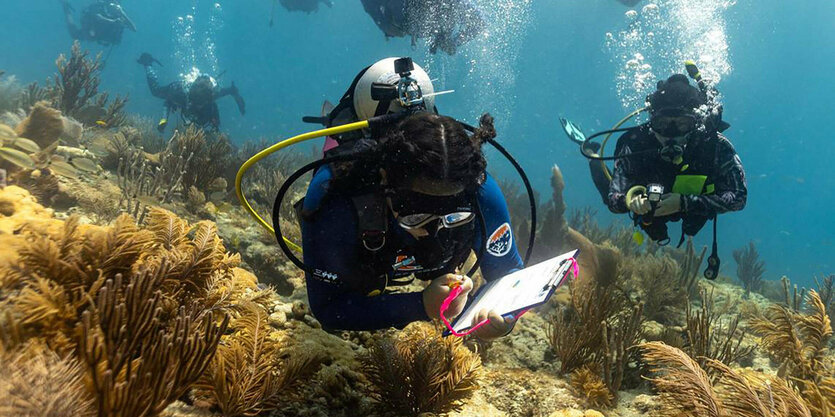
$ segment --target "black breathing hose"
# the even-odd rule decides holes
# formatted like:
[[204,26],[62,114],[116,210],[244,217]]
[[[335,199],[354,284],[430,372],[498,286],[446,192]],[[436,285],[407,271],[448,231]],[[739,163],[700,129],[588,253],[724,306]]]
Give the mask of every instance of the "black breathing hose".
[[280,216],[281,204],[285,195],[294,182],[309,171],[314,170],[326,164],[357,159],[362,155],[346,154],[321,159],[310,163],[302,167],[287,178],[279,190],[274,203],[272,215],[273,221],[273,226],[278,243],[285,255],[299,268],[305,272],[312,274],[313,270],[297,257],[292,252],[284,240],[281,228]]
[[[525,172],[520,165],[506,149],[494,139],[487,139],[488,143],[499,151],[514,167],[524,183],[528,197],[530,207],[531,223],[528,245],[524,259],[525,266],[529,266],[528,265],[534,246],[537,223],[537,208],[532,187],[528,178]],[[467,130],[471,132],[475,132],[476,128],[468,124],[458,121]],[[485,246],[486,244],[486,235],[485,237]]]

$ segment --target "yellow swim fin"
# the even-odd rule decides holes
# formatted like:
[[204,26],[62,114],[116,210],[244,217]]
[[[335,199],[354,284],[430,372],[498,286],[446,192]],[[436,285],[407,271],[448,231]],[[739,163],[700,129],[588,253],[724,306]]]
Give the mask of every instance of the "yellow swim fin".
[[644,241],[644,237],[640,230],[636,230],[633,234],[632,236],[633,240],[636,244],[640,246],[642,245]]

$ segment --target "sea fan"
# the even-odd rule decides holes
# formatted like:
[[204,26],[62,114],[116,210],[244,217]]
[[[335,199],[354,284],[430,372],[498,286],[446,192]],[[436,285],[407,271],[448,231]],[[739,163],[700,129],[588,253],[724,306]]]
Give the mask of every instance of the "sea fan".
[[660,393],[666,409],[673,415],[685,417],[719,417],[724,416],[724,411],[705,371],[699,367],[698,363],[680,350],[657,342],[652,342],[639,345],[643,352],[643,358],[651,367],[651,371],[662,375],[657,377],[649,379]]

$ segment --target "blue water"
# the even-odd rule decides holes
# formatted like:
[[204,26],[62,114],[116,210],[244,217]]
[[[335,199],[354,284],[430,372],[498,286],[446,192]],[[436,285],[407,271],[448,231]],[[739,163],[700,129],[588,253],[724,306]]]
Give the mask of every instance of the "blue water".
[[[430,56],[422,43],[413,49],[405,38],[386,41],[357,0],[337,1],[332,9],[322,5],[316,14],[292,13],[278,7],[273,28],[268,27],[272,1],[123,1],[123,5],[139,29],[138,33],[126,32],[122,44],[110,51],[101,86],[113,94],[130,95],[128,111],[156,119],[161,115],[161,103],[148,93],[142,68],[134,61],[141,52],[150,52],[165,64],[161,76],[171,80],[194,65],[207,72],[225,71],[222,84],[234,80],[249,104],[246,117],[239,116],[232,100],[221,101],[222,129],[238,142],[265,137],[276,139],[311,129],[299,120],[304,115],[317,114],[325,98],[336,102],[358,70],[383,56],[410,55],[428,68],[440,89],[456,89],[456,93],[437,99],[442,112],[472,121],[484,110],[497,116],[500,139],[518,158],[543,196],[549,196],[549,167],[558,163],[567,180],[566,198],[570,207],[595,206],[603,223],[616,219],[602,207],[589,178],[585,161],[560,132],[557,116],[569,116],[588,130],[606,129],[630,110],[628,97],[641,92],[620,88],[617,78],[625,66],[618,53],[631,53],[635,43],[619,48],[607,43],[607,32],[617,36],[635,22],[624,14],[628,9],[614,0],[562,0],[558,1],[480,0],[491,13],[490,37],[468,44],[456,57]],[[744,211],[720,217],[720,243],[726,275],[735,275],[731,250],[754,240],[767,264],[766,278],[776,279],[785,274],[797,282],[809,284],[813,276],[835,272],[835,198],[831,164],[835,157],[831,143],[835,125],[832,76],[835,64],[835,2],[829,0],[740,2],[728,5],[716,0],[691,0],[699,7],[722,5],[711,19],[719,25],[727,46],[724,66],[713,62],[720,76],[726,118],[733,126],[727,133],[745,163],[749,188],[748,206]],[[4,0],[0,28],[0,68],[24,82],[43,81],[54,72],[54,59],[71,46],[58,1]],[[701,53],[717,48],[716,39],[676,40],[676,34],[697,31],[707,23],[700,20],[681,27],[663,20],[646,22],[643,30],[672,39],[670,49]],[[660,70],[677,67],[676,56],[655,51],[656,56],[644,56],[658,76],[670,75]],[[506,163],[491,154],[491,169],[500,176],[512,175]],[[656,1],[662,9],[676,6],[676,0]],[[710,233],[706,228],[697,239],[708,244]],[[109,51],[87,43],[87,49]],[[79,11],[86,2],[73,2]]]

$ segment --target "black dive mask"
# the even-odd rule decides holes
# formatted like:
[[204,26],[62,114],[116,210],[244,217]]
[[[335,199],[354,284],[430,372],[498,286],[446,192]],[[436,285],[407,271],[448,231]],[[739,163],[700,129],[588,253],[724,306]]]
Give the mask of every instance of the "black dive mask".
[[471,213],[475,212],[474,208],[473,199],[468,192],[464,192],[449,196],[436,196],[417,192],[407,189],[388,189],[385,194],[391,199],[392,208],[399,216],[403,216],[419,214],[429,214],[443,216],[453,213],[469,212]]
[[671,109],[663,109],[653,112],[650,124],[652,131],[667,138],[673,138],[685,136],[697,129],[698,125],[697,117],[690,111],[683,109],[673,108]]

